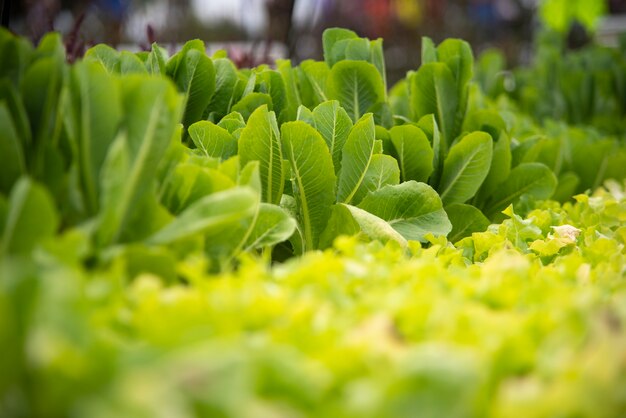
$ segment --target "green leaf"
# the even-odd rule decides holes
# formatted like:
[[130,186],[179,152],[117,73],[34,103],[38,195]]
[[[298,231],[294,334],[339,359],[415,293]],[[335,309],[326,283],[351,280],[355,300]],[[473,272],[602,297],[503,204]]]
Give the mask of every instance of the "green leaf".
[[371,240],[378,240],[384,243],[391,241],[397,242],[403,248],[407,247],[407,240],[384,220],[366,211],[355,206],[343,204],[338,204],[333,206],[332,213],[326,228],[323,233],[320,239],[320,248],[326,248],[331,247],[335,239],[341,235],[350,235],[361,234],[367,237]]
[[400,181],[400,171],[397,160],[389,155],[375,154],[372,158],[371,162],[366,172],[362,182],[352,200],[353,204],[358,204],[370,193],[380,189],[387,185],[397,185]]
[[239,154],[242,166],[251,161],[259,161],[262,186],[263,190],[262,198],[263,202],[279,204],[282,195],[284,184],[284,174],[282,168],[282,152],[279,132],[275,114],[268,111],[267,106],[262,106],[253,112],[239,139]]
[[191,205],[171,222],[148,239],[149,244],[167,244],[199,234],[214,234],[224,230],[245,218],[250,216],[257,210],[258,196],[252,189],[244,187],[238,187],[206,196]]
[[460,100],[460,109],[464,114],[467,98],[467,87],[473,76],[474,61],[471,46],[464,40],[450,38],[443,41],[437,48],[437,53],[438,61],[446,64],[449,68],[456,82],[457,94]]
[[43,170],[44,148],[57,143],[61,128],[61,120],[58,115],[63,114],[63,109],[60,105],[65,74],[65,67],[52,57],[40,59],[30,66],[24,75],[20,91],[30,123],[30,128],[33,135],[33,142],[34,146],[29,153],[25,155],[30,169],[38,176],[44,175]]
[[20,176],[25,173],[25,164],[22,146],[8,108],[6,102],[0,100],[0,125],[3,129],[0,129],[0,194],[8,195],[13,186]]
[[383,79],[383,86],[385,93],[387,90],[387,82],[385,61],[383,49],[383,41],[380,37],[379,39],[370,42],[370,46],[371,56],[369,61],[375,66],[381,75]]
[[272,70],[265,70],[257,74],[257,91],[268,94],[272,100],[272,108],[279,117],[287,105],[287,99],[285,85],[282,77],[279,72]]
[[349,116],[337,101],[327,101],[317,106],[313,111],[313,118],[316,128],[320,133],[326,142],[332,156],[335,173],[339,173],[341,166],[342,151],[351,129],[353,125]]
[[327,90],[329,98],[338,100],[351,118],[355,122],[375,104],[385,100],[385,92],[382,79],[376,68],[370,63],[359,61],[342,61],[333,66],[327,80]]
[[232,107],[232,111],[240,113],[247,122],[251,115],[258,109],[262,107],[266,107],[270,110],[274,109],[273,108],[272,99],[268,94],[262,93],[254,92],[246,95]]
[[121,51],[119,58],[119,71],[121,75],[134,74],[147,74],[147,70],[144,63],[134,54],[128,51]]
[[484,215],[481,211],[471,205],[457,203],[445,207],[445,210],[453,227],[448,236],[448,240],[453,243],[457,242],[475,232],[484,232],[490,224],[489,220]]
[[443,165],[445,158],[447,155],[447,145],[442,140],[440,131],[433,113],[422,117],[418,122],[417,125],[424,133],[427,137],[433,150],[433,171],[430,176],[429,184],[435,188],[438,187],[443,169]]
[[324,58],[329,67],[332,67],[340,59],[346,58],[342,56],[337,56],[337,52],[333,53],[333,49],[338,42],[349,39],[357,39],[358,35],[353,31],[341,28],[327,28],[322,35],[322,41]]
[[492,160],[489,172],[482,185],[477,195],[477,200],[483,202],[496,190],[498,186],[508,178],[511,170],[511,161],[512,159],[510,145],[510,140],[507,134],[503,132],[493,147],[493,151]]
[[296,228],[297,222],[283,209],[276,205],[261,203],[258,217],[245,244],[244,252],[254,249],[272,246],[276,244],[287,240],[292,236]]
[[110,148],[101,171],[101,184],[102,196],[100,216],[97,234],[97,244],[104,246],[118,242],[124,230],[129,227],[129,219],[134,210],[134,206],[141,200],[143,194],[153,191],[158,166],[169,147],[179,119],[181,102],[180,97],[166,79],[129,76],[120,79],[124,115],[123,134],[119,135]]
[[541,163],[523,163],[513,169],[506,181],[500,185],[487,203],[485,212],[490,218],[497,214],[509,205],[515,202],[523,195],[529,195],[537,199],[547,199],[551,197],[555,190],[557,183],[556,177],[550,169]]
[[290,162],[292,177],[292,186],[298,209],[298,219],[304,238],[306,249],[315,249],[318,245],[319,236],[326,225],[330,214],[331,207],[335,200],[335,194],[336,178],[334,174],[331,155],[324,140],[316,130],[304,122],[298,121],[285,123],[281,126],[284,156]]
[[430,233],[445,236],[451,231],[452,227],[438,194],[427,184],[411,181],[396,185],[388,185],[372,193],[365,197],[358,207],[379,217],[386,221],[407,240],[425,241],[424,236]]
[[422,66],[410,79],[410,95],[411,105],[415,120],[418,120],[424,116],[430,114],[434,114],[439,128],[441,131],[446,146],[450,145],[456,137],[458,133],[456,126],[456,115],[459,105],[459,100],[454,77],[448,66],[442,63],[429,63]]
[[27,39],[16,36],[3,27],[0,30],[0,64],[0,79],[5,78],[13,84],[18,85],[28,65],[31,64],[33,56],[33,47],[31,42]]
[[452,147],[445,161],[439,189],[442,201],[447,205],[454,203],[463,203],[473,197],[485,179],[489,171],[493,152],[492,139],[489,134],[482,132],[475,132],[465,136],[456,144]]
[[303,105],[300,105],[297,110],[296,116],[296,120],[305,122],[310,125],[314,127],[315,127],[315,123],[313,115],[313,112]]
[[236,112],[232,112],[227,115],[223,117],[217,125],[222,128],[226,129],[230,133],[234,135],[235,131],[242,129],[246,127],[246,123],[243,117],[240,113]]
[[571,199],[575,195],[579,185],[580,181],[579,177],[574,172],[568,171],[559,175],[558,180],[558,184],[554,194],[551,198],[552,199],[557,201],[563,203]]
[[296,73],[291,64],[291,60],[279,59],[276,62],[276,67],[283,79],[285,87],[287,104],[288,114],[287,120],[294,120],[296,111],[302,103],[298,86],[296,80]]
[[100,186],[100,178],[101,170],[109,148],[116,136],[122,119],[122,111],[121,94],[118,80],[110,75],[99,65],[85,62],[76,64],[71,70],[69,88],[70,86],[71,103],[65,118],[65,122],[69,137],[73,145],[74,157],[74,163],[78,171],[78,180],[82,198],[82,205],[87,215],[92,216],[96,214],[99,206]]
[[84,56],[84,61],[91,61],[98,62],[110,73],[120,73],[120,68],[119,57],[120,53],[113,48],[105,44],[99,44],[87,50]]
[[166,68],[167,73],[175,83],[180,91],[184,93],[186,98],[184,114],[183,115],[183,123],[186,128],[193,123],[201,120],[204,112],[208,105],[215,90],[215,80],[216,76],[214,67],[211,59],[206,55],[205,51],[204,42],[197,40],[187,42],[183,47],[182,50],[173,56],[168,62]]
[[222,191],[235,186],[235,182],[221,172],[214,169],[202,167],[191,163],[178,164],[164,186],[161,200],[171,213],[178,214],[191,204],[207,195],[217,192]]
[[343,148],[342,160],[337,193],[337,202],[346,203],[350,203],[360,186],[364,178],[372,159],[374,149],[375,137],[375,127],[372,115],[368,113],[358,121],[351,130]]
[[413,125],[402,125],[393,127],[389,131],[398,159],[402,181],[414,180],[420,182],[426,182],[433,170],[433,150],[430,145],[429,140],[421,129]]
[[327,101],[328,99],[326,92],[327,81],[330,73],[330,68],[325,62],[321,62],[310,60],[304,60],[299,67],[299,76],[302,104],[310,108],[312,108],[323,102]]
[[145,62],[146,68],[150,74],[159,75],[166,75],[166,64],[168,60],[168,55],[166,50],[154,42],[151,46],[151,50]]
[[200,121],[193,124],[189,127],[189,134],[197,149],[201,150],[205,156],[219,158],[222,160],[226,160],[237,153],[237,142],[227,130],[218,126],[211,122],[205,121]]
[[437,49],[432,39],[427,36],[422,37],[421,58],[422,65],[430,63],[438,62],[438,56]]
[[237,74],[237,70],[233,63],[228,59],[224,58],[218,58],[213,61],[215,72],[215,91],[206,109],[205,113],[215,113],[217,121],[222,118],[230,112],[230,109],[233,104],[233,97],[236,83],[238,79]]
[[16,86],[11,83],[9,79],[0,80],[0,100],[4,101],[10,114],[10,116],[20,143],[23,149],[26,149],[32,142],[32,136],[29,122],[23,100],[23,97],[20,96]]
[[51,237],[56,232],[59,222],[58,216],[52,198],[44,187],[37,184],[27,177],[22,177],[15,185],[10,195],[6,220],[3,228],[2,240],[0,244],[0,254],[27,254],[44,238]]

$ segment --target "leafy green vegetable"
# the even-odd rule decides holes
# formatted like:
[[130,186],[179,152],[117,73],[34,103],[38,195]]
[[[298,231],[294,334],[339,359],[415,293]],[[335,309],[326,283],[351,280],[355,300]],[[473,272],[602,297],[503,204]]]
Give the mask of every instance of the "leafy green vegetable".
[[284,183],[281,141],[275,114],[269,111],[265,105],[255,110],[250,117],[246,126],[241,133],[239,141],[239,153],[241,164],[244,165],[250,161],[259,161],[262,186],[263,190],[263,201],[277,204],[282,196]]
[[426,182],[433,170],[433,150],[426,136],[421,129],[412,125],[404,125],[391,128],[389,133],[397,155],[403,181],[414,180],[420,182]]
[[385,220],[407,240],[425,241],[425,236],[430,233],[444,236],[448,234],[452,227],[443,208],[442,201],[434,190],[426,184],[410,181],[397,185],[389,185],[367,195],[359,205],[359,207]]
[[375,128],[372,114],[368,114],[364,116],[353,126],[343,147],[342,155],[341,170],[339,177],[337,195],[337,202],[346,203],[350,203],[361,185],[368,169],[371,163],[374,151],[375,133]]
[[285,123],[281,127],[282,142],[285,157],[289,162],[291,169],[291,182],[298,209],[298,220],[302,230],[306,249],[314,249],[318,247],[319,236],[324,228],[330,216],[331,207],[335,200],[336,179],[332,164],[332,158],[323,138],[314,128],[303,122],[298,121]]
[[381,77],[377,70],[373,65],[366,62],[356,61],[342,61],[333,66],[327,80],[327,86],[328,98],[338,100],[352,120],[355,123],[367,112],[371,111],[373,106],[378,103],[383,101],[385,97],[384,85]]
[[489,134],[481,132],[475,132],[465,136],[451,148],[445,161],[439,190],[443,201],[446,205],[454,203],[463,203],[474,196],[489,173],[492,156],[492,140]]

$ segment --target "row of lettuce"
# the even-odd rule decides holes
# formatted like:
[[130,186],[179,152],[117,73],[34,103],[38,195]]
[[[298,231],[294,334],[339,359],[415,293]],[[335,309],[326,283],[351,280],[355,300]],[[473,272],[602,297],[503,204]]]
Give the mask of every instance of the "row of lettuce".
[[[0,416],[267,417],[360,417],[545,418],[550,417],[619,418],[625,409],[626,341],[623,330],[626,319],[626,190],[624,184],[604,180],[625,178],[626,148],[618,130],[590,120],[551,120],[523,98],[516,87],[490,92],[486,81],[518,76],[495,71],[481,58],[475,78],[471,48],[462,41],[424,42],[423,65],[391,88],[387,87],[381,41],[371,41],[337,28],[324,33],[325,60],[239,70],[222,54],[208,58],[200,41],[192,41],[172,57],[155,44],[150,52],[135,54],[97,45],[80,62],[68,66],[59,36],[49,34],[35,49],[25,40],[0,31]],[[555,92],[538,74],[515,85]]]
[[56,239],[43,242],[31,257],[8,257],[0,265],[0,415],[14,417],[84,416],[282,418],[308,417],[387,418],[424,416],[458,418],[621,418],[626,407],[626,335],[623,328],[626,323],[626,184],[610,183],[592,195],[577,195],[575,203],[546,202],[523,217],[507,209],[507,219],[452,245],[444,237],[433,238],[427,247],[413,240],[405,250],[395,243],[365,242],[357,237],[339,237],[331,250],[310,252],[269,269],[262,258],[245,256],[236,272],[207,275],[206,259],[190,253],[170,264],[180,281],[169,285],[158,276],[136,269],[141,258],[119,259],[98,268],[86,265],[83,256],[89,237],[72,229]]
[[99,45],[89,50],[81,63],[67,65],[59,35],[47,35],[36,48],[6,32],[0,32],[0,113],[2,157],[0,184],[0,228],[3,254],[29,253],[41,239],[74,228],[91,237],[85,257],[95,262],[141,255],[153,269],[165,266],[150,260],[175,259],[181,254],[198,251],[209,258],[213,270],[228,269],[238,255],[255,250],[280,260],[309,250],[328,248],[337,236],[355,234],[407,246],[411,240],[426,242],[428,235],[447,236],[453,242],[485,229],[511,203],[524,212],[538,199],[566,200],[576,193],[599,186],[605,178],[623,178],[626,152],[623,142],[590,128],[576,128],[557,122],[537,124],[510,106],[502,108],[490,101],[473,82],[473,55],[468,43],[450,38],[437,46],[425,38],[422,54],[423,65],[387,91],[382,40],[370,41],[344,29],[329,29],[323,35],[325,61],[308,60],[295,67],[287,60],[278,61],[275,70],[267,66],[238,70],[224,54],[207,57],[202,41],[191,41],[171,57],[155,43],[150,51],[136,54]]

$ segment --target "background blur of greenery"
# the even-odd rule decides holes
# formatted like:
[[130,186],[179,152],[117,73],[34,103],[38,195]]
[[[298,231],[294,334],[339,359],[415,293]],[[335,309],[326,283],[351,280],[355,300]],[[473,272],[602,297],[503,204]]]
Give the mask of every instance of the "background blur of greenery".
[[[74,29],[82,49],[96,43],[104,42],[114,45],[144,47],[154,40],[171,48],[189,39],[200,38],[209,44],[239,42],[229,48],[231,58],[245,66],[286,56],[297,62],[309,58],[321,58],[321,33],[326,27],[339,26],[353,29],[362,36],[384,38],[390,79],[395,80],[419,65],[420,38],[425,35],[438,41],[448,37],[460,37],[469,41],[477,52],[490,47],[498,47],[503,51],[510,66],[528,62],[532,54],[532,42],[541,22],[570,36],[571,45],[575,46],[589,39],[583,27],[591,28],[598,15],[626,13],[626,0],[3,0],[4,5],[10,4],[10,29],[17,33],[28,36],[36,42],[46,31],[57,30],[68,35]],[[78,29],[75,24],[81,16],[85,18]],[[583,24],[571,26],[574,20]]]

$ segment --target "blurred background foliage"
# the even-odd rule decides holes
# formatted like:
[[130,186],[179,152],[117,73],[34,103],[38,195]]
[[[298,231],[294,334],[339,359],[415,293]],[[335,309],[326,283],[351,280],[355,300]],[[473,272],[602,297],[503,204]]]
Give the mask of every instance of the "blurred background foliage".
[[390,81],[398,79],[419,65],[421,36],[428,36],[438,41],[448,37],[460,37],[470,42],[477,52],[493,47],[501,48],[510,66],[527,63],[532,55],[533,40],[539,28],[548,28],[570,36],[572,47],[587,42],[600,15],[626,13],[626,0],[227,0],[3,0],[3,19],[14,32],[30,37],[35,43],[46,31],[55,30],[65,34],[77,54],[93,44],[102,42],[128,48],[146,48],[153,40],[172,49],[186,40],[200,38],[211,47],[228,49],[231,58],[241,66],[249,66],[286,57],[298,62],[307,58],[321,58],[321,33],[326,27],[339,26],[349,28],[368,38],[384,37]]

